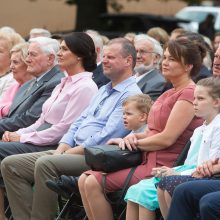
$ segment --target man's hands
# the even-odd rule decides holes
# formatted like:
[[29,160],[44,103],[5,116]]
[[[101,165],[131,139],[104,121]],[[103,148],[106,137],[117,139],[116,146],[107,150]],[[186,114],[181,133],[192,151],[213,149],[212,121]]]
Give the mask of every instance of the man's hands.
[[70,147],[69,145],[64,143],[60,143],[56,150],[55,149],[54,155],[58,155],[62,154],[69,149],[71,149],[71,145]]
[[84,155],[84,148],[82,146],[78,146],[71,148],[71,146],[68,146],[70,145],[64,143],[60,143],[57,149],[55,150],[54,155],[67,154],[77,154]]
[[15,132],[13,132],[5,131],[2,137],[2,141],[5,142],[20,142],[20,135],[19,135]]
[[66,154],[77,154],[84,155],[84,147],[82,146],[76,146],[76,147],[69,149],[64,153]]

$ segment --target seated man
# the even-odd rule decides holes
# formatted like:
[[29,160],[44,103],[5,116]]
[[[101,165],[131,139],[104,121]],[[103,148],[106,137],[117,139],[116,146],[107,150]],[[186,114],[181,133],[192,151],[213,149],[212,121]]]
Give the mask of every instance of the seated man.
[[135,68],[136,76],[136,80],[138,85],[143,93],[147,94],[154,100],[158,98],[162,93],[165,84],[165,80],[160,71],[159,68],[160,61],[162,57],[163,51],[163,50],[159,43],[154,39],[144,34],[139,34],[141,35],[137,35],[134,39],[134,44],[136,49],[137,55],[137,60]]
[[[45,183],[46,180],[55,178],[63,174],[68,175],[78,176],[83,172],[90,169],[85,162],[85,160],[83,148],[106,143],[110,138],[123,137],[129,133],[129,130],[126,130],[123,124],[122,109],[122,102],[129,96],[141,93],[132,74],[136,59],[136,54],[134,46],[127,40],[122,38],[111,40],[104,49],[103,66],[105,75],[112,81],[101,88],[91,102],[87,109],[81,115],[71,126],[67,133],[62,138],[56,151],[47,151],[35,153],[10,156],[4,159],[1,165],[9,201],[13,216],[16,219],[49,220],[54,219],[57,208],[57,194],[48,189]],[[35,188],[34,193],[31,189],[34,182]]]
[[17,92],[10,108],[9,112],[7,116],[0,119],[0,138],[5,131],[15,131],[21,128],[27,127],[35,122],[39,117],[42,111],[42,106],[45,101],[50,97],[51,93],[57,84],[59,84],[61,79],[64,75],[60,70],[57,64],[56,53],[58,52],[59,46],[58,42],[53,39],[42,37],[31,39],[28,51],[28,55],[26,59],[27,65],[28,65],[27,70],[29,72],[36,78],[29,81],[21,86]]

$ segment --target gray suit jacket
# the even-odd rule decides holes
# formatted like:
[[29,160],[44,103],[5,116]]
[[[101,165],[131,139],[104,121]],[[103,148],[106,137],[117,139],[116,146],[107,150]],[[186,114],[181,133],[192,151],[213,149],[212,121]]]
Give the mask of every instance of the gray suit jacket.
[[50,97],[51,93],[57,84],[59,84],[61,79],[64,75],[60,70],[58,66],[55,66],[40,79],[38,83],[35,83],[27,93],[27,90],[33,82],[33,80],[28,81],[23,85],[21,87],[16,94],[10,109],[8,116],[0,119],[0,136],[2,136],[5,131],[15,131],[21,128],[27,127],[35,122],[39,118],[42,111],[42,106],[45,101]]
[[155,100],[161,95],[166,81],[165,80],[161,73],[156,69],[155,69],[146,75],[138,82],[137,83],[139,87],[144,94],[148,94],[152,99],[153,100]]

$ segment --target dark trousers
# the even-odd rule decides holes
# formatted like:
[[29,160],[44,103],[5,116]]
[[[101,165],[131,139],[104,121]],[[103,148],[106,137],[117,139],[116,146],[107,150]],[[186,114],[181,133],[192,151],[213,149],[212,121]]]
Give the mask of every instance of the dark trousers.
[[45,151],[58,148],[57,147],[57,145],[54,145],[40,146],[28,143],[12,142],[4,142],[0,141],[0,162],[6,157],[12,155],[18,154],[29,153]]
[[170,209],[166,220],[194,220],[197,214],[200,213],[201,220],[216,220],[220,219],[220,180],[201,180],[203,179],[184,183],[176,187],[173,195]]
[[[0,170],[1,168],[1,163],[4,158],[12,155],[19,154],[29,153],[45,151],[52,150],[57,148],[57,145],[39,146],[33,144],[16,142],[4,142],[0,141]],[[4,185],[3,178],[2,180],[1,169],[0,172],[0,187],[3,187]]]

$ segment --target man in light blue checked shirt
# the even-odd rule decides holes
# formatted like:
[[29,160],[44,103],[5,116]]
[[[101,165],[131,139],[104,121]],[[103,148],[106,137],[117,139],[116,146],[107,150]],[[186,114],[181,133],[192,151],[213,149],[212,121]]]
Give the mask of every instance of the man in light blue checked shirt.
[[[46,180],[53,179],[62,175],[78,176],[83,172],[90,169],[85,162],[84,152],[83,148],[97,145],[104,144],[111,138],[122,137],[126,136],[130,132],[124,128],[122,113],[122,102],[129,96],[141,93],[139,88],[133,75],[133,71],[136,61],[136,52],[134,46],[127,40],[123,38],[117,38],[110,41],[104,50],[103,63],[104,74],[112,81],[99,89],[97,94],[92,100],[89,106],[81,115],[75,123],[73,123],[67,133],[62,138],[56,151],[48,151],[36,153],[16,155],[17,156],[12,158],[8,157],[2,162],[4,171],[4,179],[9,197],[10,207],[19,210],[19,216],[12,216],[16,219],[47,220],[55,219],[57,207],[57,194],[47,188],[45,184]],[[16,175],[10,174],[15,167]],[[32,182],[35,183],[34,193],[32,190]],[[24,167],[29,170],[24,173]]]

